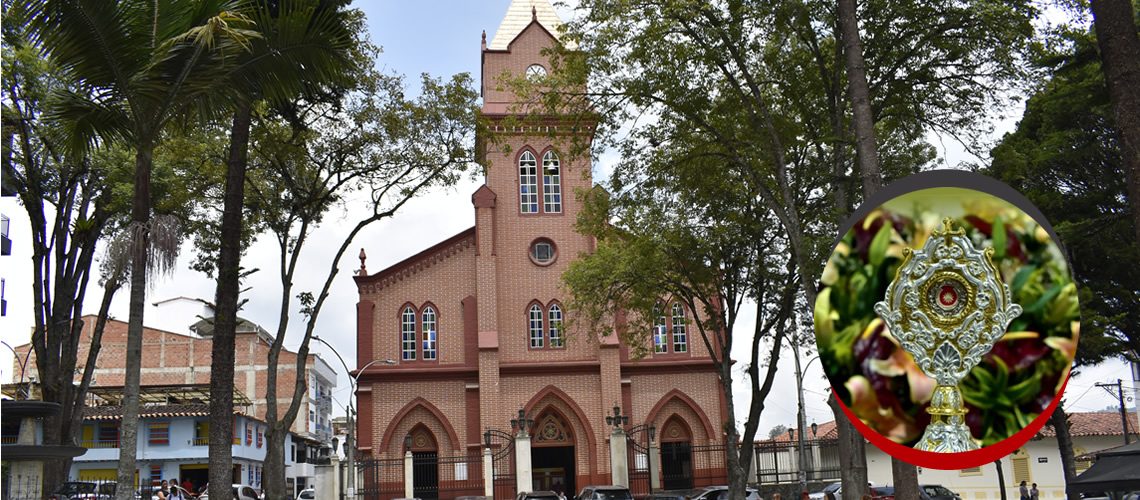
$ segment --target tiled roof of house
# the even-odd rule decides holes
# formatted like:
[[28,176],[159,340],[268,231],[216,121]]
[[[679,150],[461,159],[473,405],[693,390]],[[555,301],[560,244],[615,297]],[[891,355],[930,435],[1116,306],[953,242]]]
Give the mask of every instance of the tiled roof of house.
[[[1082,437],[1089,436],[1123,436],[1120,413],[1113,411],[1103,412],[1081,412],[1069,414],[1070,435]],[[825,440],[838,438],[837,427],[834,421],[819,424],[814,439]],[[1127,415],[1129,422],[1129,432],[1134,435],[1140,433],[1140,427],[1137,423],[1137,414],[1133,411],[1129,411]],[[792,440],[786,431],[778,435],[773,439],[759,439],[757,443],[787,442]],[[1051,424],[1047,423],[1038,434],[1043,437],[1055,437],[1055,430]],[[814,438],[809,426],[804,437],[810,439]]]
[[[139,410],[139,418],[205,417],[209,416],[209,405],[204,403],[190,403],[188,404],[151,405],[141,406]],[[117,404],[113,406],[96,406],[84,408],[84,420],[110,421],[122,419],[123,408]],[[234,414],[241,414],[241,410],[235,409]]]

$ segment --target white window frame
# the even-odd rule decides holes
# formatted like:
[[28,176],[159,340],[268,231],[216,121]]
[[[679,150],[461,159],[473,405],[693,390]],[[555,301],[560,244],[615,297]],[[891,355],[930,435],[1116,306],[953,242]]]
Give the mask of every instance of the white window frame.
[[535,214],[539,212],[539,203],[537,161],[535,156],[531,151],[527,150],[521,154],[518,161],[519,175],[520,213],[527,214]]
[[542,164],[543,169],[542,173],[543,181],[543,209],[545,213],[562,213],[562,200],[560,166],[560,161],[558,155],[552,150],[544,153]]
[[654,354],[663,354],[669,352],[670,342],[668,332],[667,319],[664,313],[663,305],[657,303],[653,310],[654,319],[653,330]]
[[563,321],[563,312],[561,308],[558,304],[552,304],[548,310],[548,315],[550,346],[552,348],[561,348],[565,346],[564,332],[562,331]]
[[401,360],[406,361],[414,361],[417,359],[416,338],[416,311],[410,306],[405,306],[401,316]]
[[432,361],[438,359],[438,315],[433,306],[426,306],[421,314],[421,328],[423,339],[423,360],[428,361]]
[[529,347],[534,349],[543,348],[545,343],[544,318],[543,308],[538,304],[532,304],[528,310]]
[[672,329],[672,336],[673,352],[678,353],[682,353],[687,352],[687,324],[684,306],[678,302],[674,302],[671,309]]

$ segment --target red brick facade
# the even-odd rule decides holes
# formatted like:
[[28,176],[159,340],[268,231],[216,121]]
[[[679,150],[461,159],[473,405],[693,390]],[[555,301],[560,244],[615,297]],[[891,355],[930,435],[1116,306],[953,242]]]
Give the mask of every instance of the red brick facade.
[[[429,429],[440,457],[479,451],[484,429],[510,430],[509,420],[522,408],[536,421],[553,414],[572,441],[576,487],[610,483],[609,431],[604,418],[618,404],[633,424],[652,423],[664,431],[666,422],[678,422],[693,446],[722,442],[723,404],[714,367],[695,327],[688,325],[688,351],[631,361],[627,349],[613,338],[573,329],[565,333],[565,346],[551,346],[549,307],[568,303],[559,278],[576,255],[592,251],[595,242],[573,229],[580,207],[575,192],[593,187],[589,158],[570,158],[570,136],[547,133],[560,122],[548,119],[542,126],[507,119],[515,109],[513,97],[497,81],[504,72],[520,76],[531,64],[551,65],[539,52],[557,41],[537,19],[519,33],[506,50],[483,49],[483,116],[491,121],[490,136],[480,138],[480,144],[490,144],[485,154],[486,182],[472,196],[475,226],[382,271],[355,278],[359,290],[357,367],[378,359],[398,360],[396,366],[373,365],[360,375],[358,444],[363,454],[385,459],[404,456],[403,439],[414,429]],[[537,161],[538,213],[524,213],[521,206],[519,159],[529,151]],[[555,214],[545,211],[543,154],[549,150],[559,155],[561,210]],[[424,332],[421,315],[429,305],[437,315],[438,360],[423,360]],[[413,310],[416,360],[402,359],[403,311]],[[532,348],[528,310],[537,303],[543,315],[543,347]],[[530,255],[531,245],[538,240],[554,243],[555,262],[539,266]]]
[[[146,386],[206,384],[210,382],[212,340],[144,327],[140,385]],[[270,345],[257,334],[238,332],[235,341],[235,388],[251,400],[252,404],[242,412],[264,421],[266,412],[267,360]],[[106,324],[101,341],[92,387],[120,387],[124,386],[127,333],[128,323],[110,318]],[[296,354],[282,349],[278,369],[278,413],[283,416],[293,392],[295,379]],[[87,358],[91,335],[97,319],[93,314],[83,317],[84,325],[79,343],[77,368],[81,368]],[[305,433],[308,428],[307,404],[304,400],[292,428],[296,433]],[[26,372],[28,377],[37,373],[34,353],[29,360]],[[16,348],[22,359],[31,348],[29,343]],[[310,355],[307,366],[312,367],[316,357]]]

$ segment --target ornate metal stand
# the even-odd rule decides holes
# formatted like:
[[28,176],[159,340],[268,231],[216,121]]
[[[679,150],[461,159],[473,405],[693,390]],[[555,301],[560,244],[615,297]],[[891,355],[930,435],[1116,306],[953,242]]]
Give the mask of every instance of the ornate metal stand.
[[1022,313],[1021,307],[1011,301],[1009,288],[1002,280],[992,260],[993,249],[978,250],[967,237],[963,228],[954,229],[952,219],[946,218],[941,231],[934,231],[921,250],[904,249],[903,261],[883,300],[875,305],[875,310],[904,349],[912,355],[920,368],[937,383],[928,412],[933,418],[915,449],[940,452],[962,452],[979,448],[963,421],[967,411],[957,385],[1004,334],[1010,322]]

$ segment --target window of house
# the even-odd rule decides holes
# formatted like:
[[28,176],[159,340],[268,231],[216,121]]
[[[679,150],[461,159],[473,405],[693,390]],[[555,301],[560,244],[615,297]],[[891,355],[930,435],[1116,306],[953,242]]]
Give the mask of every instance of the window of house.
[[257,431],[256,440],[256,444],[257,448],[262,448],[264,441],[264,429],[258,427]]
[[169,422],[150,422],[148,425],[148,445],[169,445]]
[[152,485],[157,485],[161,484],[162,478],[162,464],[150,464],[150,481]]
[[554,348],[564,347],[564,333],[562,328],[563,324],[563,312],[558,304],[552,304],[549,309],[548,320],[549,318],[549,328],[550,346]]
[[1025,449],[1021,448],[1016,451],[1013,455],[1010,462],[1014,480],[1014,484],[1019,484],[1022,480],[1028,483],[1032,483],[1030,471],[1029,456]]
[[408,306],[404,310],[402,314],[401,325],[401,352],[402,360],[408,361],[416,359],[416,315],[412,307]]
[[98,434],[98,438],[97,448],[117,448],[119,439],[119,429],[117,426],[107,425],[100,425],[97,430]]
[[437,359],[437,316],[433,307],[428,306],[424,310],[422,317],[423,347],[423,360],[433,360]]
[[530,348],[542,348],[544,345],[544,339],[543,312],[542,307],[537,304],[533,304],[529,310],[529,320]]
[[209,421],[204,420],[200,421],[195,421],[195,431],[193,440],[193,444],[197,446],[202,445],[208,445],[209,441]]
[[561,213],[561,208],[560,162],[556,153],[549,151],[543,155],[543,188],[544,210],[547,213]]
[[672,323],[673,345],[674,352],[680,353],[687,352],[687,339],[686,320],[684,307],[679,303],[674,303],[672,307]]
[[537,161],[534,154],[529,151],[524,151],[519,159],[520,213],[538,213]]
[[654,321],[653,326],[653,331],[654,353],[667,353],[669,348],[668,331],[666,320],[662,305],[658,303],[653,310]]
[[245,428],[245,442],[246,446],[253,446],[253,429],[251,424],[246,423]]

